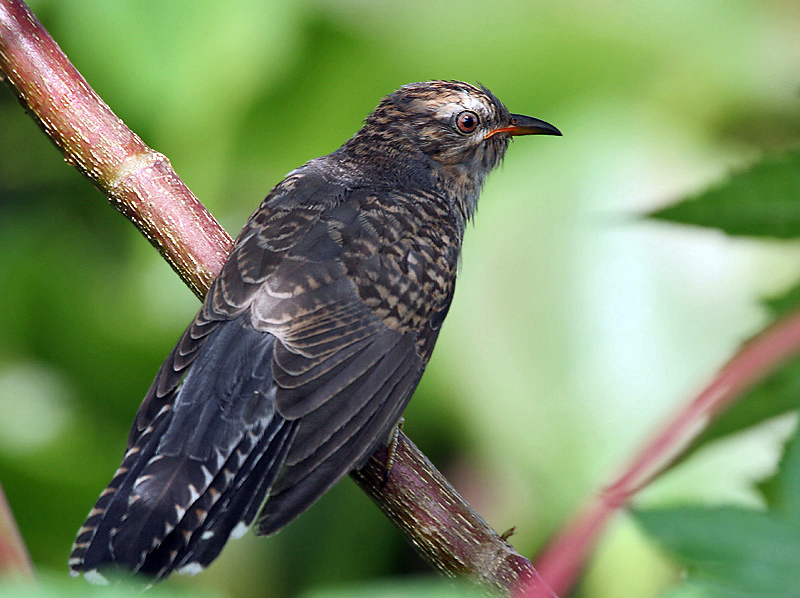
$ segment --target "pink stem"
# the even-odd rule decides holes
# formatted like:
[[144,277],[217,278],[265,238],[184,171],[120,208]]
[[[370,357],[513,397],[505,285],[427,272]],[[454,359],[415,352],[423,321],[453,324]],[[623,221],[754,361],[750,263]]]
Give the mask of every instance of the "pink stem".
[[0,576],[6,577],[16,575],[31,579],[35,577],[33,565],[3,491],[0,485]]
[[[800,310],[769,327],[744,345],[697,396],[671,419],[635,457],[619,478],[606,487],[578,512],[572,521],[548,546],[537,561],[536,568],[557,594],[566,594],[574,583],[586,559],[611,516],[619,509],[626,506],[638,490],[644,487],[665,470],[690,444],[716,415],[723,411],[742,396],[745,391],[800,351]],[[536,595],[523,590],[518,596],[529,598]]]

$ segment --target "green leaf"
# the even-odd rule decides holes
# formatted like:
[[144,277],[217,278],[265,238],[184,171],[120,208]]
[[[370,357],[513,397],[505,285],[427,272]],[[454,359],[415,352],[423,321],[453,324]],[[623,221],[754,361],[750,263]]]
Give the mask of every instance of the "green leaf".
[[769,311],[772,316],[776,319],[787,315],[800,307],[800,282],[787,291],[779,295],[767,298],[762,301]]
[[763,494],[771,511],[783,521],[800,530],[800,433],[792,439],[788,442],[777,472],[774,476],[760,485]]
[[373,583],[352,584],[337,588],[315,589],[304,594],[302,598],[489,598],[498,594],[490,591],[483,587],[478,587],[459,580],[453,580],[422,578],[407,578],[407,579]]
[[734,174],[720,184],[696,195],[688,197],[679,203],[651,213],[649,217],[673,222],[717,228],[731,235],[738,235],[781,238],[785,239],[800,237],[800,151],[796,150],[785,154],[767,158],[745,170]]
[[717,598],[728,597],[747,598],[764,597],[797,597],[800,586],[800,432],[787,445],[777,475],[761,486],[767,501],[768,511],[731,507],[688,507],[635,511],[634,516],[646,532],[688,569],[687,584],[695,593],[682,594],[678,591],[674,596],[697,595]]
[[678,587],[672,588],[664,594],[664,598],[716,598],[707,589],[690,582],[688,582]]
[[725,507],[719,508],[683,507],[677,508],[634,512],[635,517],[647,532],[688,568],[688,581],[708,591],[710,596],[772,597],[795,596],[800,585],[800,530],[788,525],[772,514],[741,508]]
[[[155,586],[143,594],[143,585],[129,580],[109,585],[93,585],[82,578],[71,578],[66,573],[62,575],[44,574],[38,573],[36,582],[19,579],[6,578],[0,579],[0,595],[4,598],[141,598],[145,596],[149,598],[178,598],[186,595],[185,591],[175,587]],[[192,590],[193,598],[221,598],[220,594],[207,591]]]

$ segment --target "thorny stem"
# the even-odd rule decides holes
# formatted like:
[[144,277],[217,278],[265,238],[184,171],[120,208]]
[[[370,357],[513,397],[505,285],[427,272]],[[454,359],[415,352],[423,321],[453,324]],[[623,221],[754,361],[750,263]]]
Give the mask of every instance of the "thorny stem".
[[[173,171],[167,159],[145,145],[107,106],[82,77],[24,3],[18,0],[0,0],[0,71],[46,133],[65,155],[65,159],[88,177],[108,197],[112,205],[132,221],[200,298],[205,295],[213,278],[218,274],[233,243],[226,233]],[[441,475],[401,432],[399,442],[402,446],[386,485],[383,475],[370,475],[371,468],[386,461],[374,456],[364,471],[352,475],[386,513],[393,513],[407,523],[399,527],[434,567],[449,575],[464,574],[485,585],[511,591],[511,585],[526,579],[539,580],[530,562],[499,537],[447,483]],[[471,535],[459,544],[453,533],[468,521]],[[436,512],[423,526],[415,524],[414,514]],[[403,492],[410,484],[414,492]],[[549,591],[540,595],[551,598]]]

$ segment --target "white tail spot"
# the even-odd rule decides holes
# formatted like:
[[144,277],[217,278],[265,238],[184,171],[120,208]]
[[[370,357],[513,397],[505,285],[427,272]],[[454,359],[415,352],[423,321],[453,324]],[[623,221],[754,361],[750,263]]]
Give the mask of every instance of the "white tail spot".
[[236,526],[231,532],[230,537],[235,540],[240,538],[246,533],[249,528],[247,524],[243,522],[239,522]]
[[182,574],[193,576],[203,571],[204,567],[200,563],[196,562],[191,562],[181,567],[176,570],[177,573]]
[[109,580],[95,569],[87,571],[84,574],[85,579],[89,582],[96,585],[109,585]]

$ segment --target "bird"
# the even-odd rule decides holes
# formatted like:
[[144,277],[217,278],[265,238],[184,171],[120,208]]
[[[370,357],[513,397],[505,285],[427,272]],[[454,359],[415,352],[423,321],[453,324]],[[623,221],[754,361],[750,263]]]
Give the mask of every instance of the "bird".
[[379,445],[387,444],[427,365],[453,297],[465,227],[472,219],[486,175],[500,164],[514,135],[562,135],[556,127],[539,119],[510,112],[487,87],[458,81],[436,80],[405,85],[382,99],[353,137],[332,153],[312,160],[294,170],[272,189],[244,226],[200,310],[159,369],[136,414],[121,465],[80,528],[69,559],[70,574],[104,584],[112,575],[137,574],[155,582],[175,572],[197,574],[214,560],[230,538],[238,538],[251,527],[257,535],[271,535],[298,516],[347,473],[362,466]]

